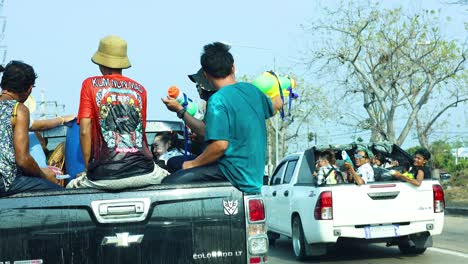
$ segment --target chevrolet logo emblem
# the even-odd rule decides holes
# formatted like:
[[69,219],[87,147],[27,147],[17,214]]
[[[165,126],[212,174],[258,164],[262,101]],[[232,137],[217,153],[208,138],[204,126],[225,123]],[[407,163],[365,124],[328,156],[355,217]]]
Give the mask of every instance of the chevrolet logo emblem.
[[125,233],[117,233],[116,236],[107,236],[103,238],[101,245],[114,245],[118,247],[128,247],[131,245],[129,244],[137,243],[141,243],[143,239],[144,235],[131,235],[127,232],[123,232]]

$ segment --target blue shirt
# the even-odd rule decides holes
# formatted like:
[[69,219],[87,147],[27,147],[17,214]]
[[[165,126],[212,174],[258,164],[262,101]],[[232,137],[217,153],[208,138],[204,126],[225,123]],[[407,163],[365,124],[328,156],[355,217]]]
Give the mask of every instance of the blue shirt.
[[237,188],[246,193],[260,193],[263,180],[265,161],[266,163],[266,148],[267,140],[265,120],[271,117],[274,113],[273,105],[270,99],[266,96],[256,87],[248,83],[237,83],[223,87],[209,98],[207,107],[206,120],[206,131],[205,140],[208,142],[214,140],[224,140],[229,142],[228,147],[224,154],[218,161],[218,166],[225,177]]
[[29,151],[31,155],[34,159],[40,168],[47,168],[47,164],[46,161],[47,159],[41,144],[39,140],[34,132],[29,132]]

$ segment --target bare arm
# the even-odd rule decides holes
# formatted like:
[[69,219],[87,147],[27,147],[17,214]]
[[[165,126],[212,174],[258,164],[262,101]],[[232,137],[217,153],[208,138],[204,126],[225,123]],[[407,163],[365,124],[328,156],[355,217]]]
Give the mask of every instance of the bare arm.
[[224,140],[215,140],[217,141],[212,141],[203,152],[194,160],[185,162],[182,167],[185,169],[196,167],[198,167],[210,164],[216,161],[223,156],[229,145],[229,142]]
[[38,165],[29,152],[29,137],[28,133],[29,123],[29,111],[23,104],[19,104],[17,110],[17,115],[15,120],[13,120],[12,124],[14,128],[13,135],[13,141],[15,152],[15,156],[16,162],[18,166],[23,172],[26,176],[39,177],[43,178],[55,183],[59,183],[58,182],[55,177],[54,173],[48,170],[42,170]]
[[72,120],[77,116],[75,115],[69,115],[65,116],[59,116],[51,119],[39,120],[33,120],[31,127],[29,130],[32,131],[38,131],[50,129],[56,127]]
[[280,110],[283,105],[283,102],[280,96],[278,96],[280,95],[276,96],[272,98],[271,99],[273,105],[274,113],[275,113]]
[[[205,123],[202,121],[197,119],[190,115],[186,113],[183,118],[183,119],[192,132],[196,134],[199,137],[204,138],[205,134]],[[175,99],[169,97],[167,98],[161,98],[162,102],[166,105],[167,109],[172,112],[177,112],[183,109],[183,106]]]
[[192,132],[196,134],[198,138],[204,139],[205,135],[205,123],[202,121],[197,119],[190,115],[186,113],[187,114],[184,114],[183,120],[184,120],[186,125],[189,127]]
[[80,142],[84,160],[85,170],[87,170],[89,161],[91,156],[91,137],[92,119],[90,118],[81,118],[80,121]]
[[417,175],[415,179],[413,179],[403,176],[400,172],[396,171],[394,172],[393,176],[396,176],[394,177],[399,178],[411,184],[419,187],[421,185],[424,178],[424,171],[419,169]]
[[349,182],[353,182],[354,181],[358,186],[365,184],[364,180],[358,175],[350,163],[346,162],[345,165],[348,170],[348,180]]

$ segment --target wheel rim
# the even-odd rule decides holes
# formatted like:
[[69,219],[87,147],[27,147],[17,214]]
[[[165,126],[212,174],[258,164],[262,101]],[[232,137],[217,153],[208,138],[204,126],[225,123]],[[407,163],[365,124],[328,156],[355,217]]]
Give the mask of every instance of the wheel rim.
[[296,218],[293,222],[292,239],[294,252],[296,256],[300,256],[301,249],[300,238],[299,240],[300,233],[299,226],[297,221]]

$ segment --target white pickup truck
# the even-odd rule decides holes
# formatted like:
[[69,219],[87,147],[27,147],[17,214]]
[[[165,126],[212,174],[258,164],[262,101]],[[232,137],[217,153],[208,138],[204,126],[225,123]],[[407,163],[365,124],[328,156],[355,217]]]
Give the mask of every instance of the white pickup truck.
[[[316,186],[313,175],[317,154],[326,148],[318,149],[314,147],[303,152],[289,155],[280,162],[271,177],[268,185],[263,186],[262,193],[266,204],[268,232],[271,245],[281,235],[292,238],[293,249],[297,259],[326,254],[331,245],[341,245],[344,241],[371,243],[387,243],[387,246],[398,246],[403,254],[422,254],[427,248],[432,246],[432,236],[440,234],[443,228],[445,203],[443,190],[436,179],[425,179],[420,188],[398,180],[375,169],[376,181],[360,186],[348,183]],[[367,146],[375,152],[381,152],[401,163],[405,160],[412,161],[412,157],[396,145],[375,144]],[[351,157],[358,145],[353,144],[344,146],[329,146],[338,154],[344,149]],[[337,155],[338,160],[341,155]]]

